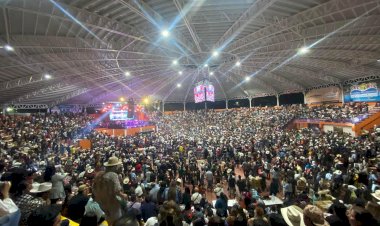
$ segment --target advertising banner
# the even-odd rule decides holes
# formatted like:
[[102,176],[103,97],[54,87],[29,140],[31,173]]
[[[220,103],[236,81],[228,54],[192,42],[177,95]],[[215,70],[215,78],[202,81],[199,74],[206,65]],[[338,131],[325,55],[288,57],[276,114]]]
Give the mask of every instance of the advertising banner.
[[342,92],[340,88],[339,87],[331,86],[332,87],[328,87],[311,90],[310,91],[306,93],[305,98],[307,104],[327,103],[342,102],[341,98]]
[[378,88],[379,84],[379,81],[375,81],[371,82],[368,82],[356,84],[346,87],[345,88],[345,93],[344,98],[345,102],[373,102],[380,101],[380,97]]

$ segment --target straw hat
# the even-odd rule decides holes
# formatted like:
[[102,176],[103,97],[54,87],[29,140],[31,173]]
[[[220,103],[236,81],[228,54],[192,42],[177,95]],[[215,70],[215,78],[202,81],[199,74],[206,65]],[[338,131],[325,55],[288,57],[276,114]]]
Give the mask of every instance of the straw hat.
[[297,206],[293,205],[292,206],[281,208],[281,214],[288,226],[305,226],[303,218],[303,213],[302,209]]
[[46,192],[52,189],[52,183],[48,182],[45,182],[40,184],[36,183],[32,185],[33,187],[30,191],[30,193],[41,193]]
[[109,158],[108,161],[109,162],[104,163],[104,166],[108,167],[109,166],[114,166],[122,164],[121,160],[120,162],[119,159],[117,157],[113,156]]
[[308,205],[303,209],[304,219],[308,219],[309,220],[316,226],[329,226],[329,224],[324,218],[324,216],[322,210],[316,206],[312,205]]

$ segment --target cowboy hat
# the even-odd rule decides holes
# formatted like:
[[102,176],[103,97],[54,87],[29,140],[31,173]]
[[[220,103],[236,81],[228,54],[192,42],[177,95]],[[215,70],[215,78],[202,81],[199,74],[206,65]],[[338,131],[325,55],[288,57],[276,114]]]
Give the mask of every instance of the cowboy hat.
[[305,226],[303,218],[303,212],[301,208],[297,206],[293,205],[292,206],[281,208],[281,214],[283,217],[288,226]]
[[371,193],[372,196],[379,201],[380,201],[380,190],[377,190],[373,193]]
[[177,183],[182,184],[182,181],[179,177],[176,181]]
[[41,193],[46,192],[52,189],[52,183],[48,182],[46,182],[39,184],[40,183],[36,183],[32,185],[33,187],[30,191],[30,193]]
[[336,175],[341,175],[342,173],[342,171],[340,170],[336,170],[332,173]]
[[129,177],[125,177],[127,178],[124,178],[123,183],[124,184],[128,184],[130,180]]
[[121,160],[120,162],[119,159],[117,157],[113,156],[109,158],[108,161],[109,162],[104,163],[104,166],[108,167],[110,166],[114,166],[122,164]]
[[227,174],[230,174],[232,171],[232,169],[227,169]]
[[223,189],[221,185],[219,184],[217,184],[215,189],[214,190],[214,194],[215,192],[216,196],[220,196],[220,195],[223,191]]
[[313,225],[318,226],[329,226],[329,224],[324,218],[324,216],[322,210],[316,206],[310,205],[308,205],[303,209],[304,219],[307,219],[313,223]]

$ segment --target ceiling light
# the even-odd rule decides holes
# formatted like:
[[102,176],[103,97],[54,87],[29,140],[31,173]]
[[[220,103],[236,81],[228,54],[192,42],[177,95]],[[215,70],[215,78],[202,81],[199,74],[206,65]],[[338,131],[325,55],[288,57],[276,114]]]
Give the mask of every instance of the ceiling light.
[[244,80],[249,81],[250,79],[250,77],[248,76],[244,78],[246,79]]
[[181,75],[184,73],[181,71],[179,71],[178,74]]
[[45,74],[44,77],[46,79],[50,79],[52,76],[49,74]]
[[170,32],[169,31],[165,29],[165,30],[162,31],[161,34],[163,37],[169,37],[170,36]]
[[178,61],[177,60],[173,60],[172,64],[173,62],[173,65],[177,65],[178,63]]
[[128,71],[127,70],[124,74],[126,75],[124,76],[130,76],[130,72]]
[[124,97],[120,97],[120,101],[123,102],[125,101]]
[[177,87],[180,88],[181,86],[180,82],[179,84],[178,82]]
[[301,48],[298,50],[299,55],[300,54],[305,54],[309,52],[311,50],[307,47],[305,46]]
[[213,72],[208,73],[212,76],[213,74],[214,76],[214,72]]
[[4,46],[4,49],[7,51],[14,51],[14,48],[11,46],[7,44]]
[[144,98],[143,101],[145,104],[149,104],[149,99],[148,98]]
[[6,111],[9,112],[13,111],[13,108],[12,107],[8,107],[7,106]]
[[235,65],[238,66],[240,66],[241,65],[240,61],[237,61]]
[[106,103],[103,102],[102,104],[104,105]]
[[215,58],[216,57],[219,55],[219,52],[215,50],[215,52],[214,50],[212,54]]
[[208,64],[204,64],[204,67],[208,67]]

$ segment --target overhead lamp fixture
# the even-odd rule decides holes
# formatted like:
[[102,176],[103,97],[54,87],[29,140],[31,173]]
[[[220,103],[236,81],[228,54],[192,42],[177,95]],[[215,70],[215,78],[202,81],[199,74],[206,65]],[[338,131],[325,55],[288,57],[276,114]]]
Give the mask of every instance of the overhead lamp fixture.
[[125,71],[127,72],[124,72],[125,76],[130,76],[130,72],[129,71]]
[[181,75],[184,73],[181,71],[179,71],[178,74]]
[[103,102],[102,104],[104,105],[106,103]]
[[4,48],[6,51],[10,51],[10,52],[14,51],[14,48],[8,44],[7,43],[4,47]]
[[249,81],[250,79],[250,77],[248,75],[246,78],[245,76],[245,81]]
[[9,112],[13,111],[13,108],[12,107],[8,107],[7,106],[6,111]]
[[125,101],[125,98],[124,97],[120,97],[120,101],[123,102]]
[[181,86],[180,82],[179,84],[178,82],[177,87],[180,88]]
[[214,50],[212,54],[213,57],[217,57],[219,54],[220,53],[216,50]]
[[166,30],[162,30],[161,35],[166,38],[167,37],[171,36],[170,35],[170,32],[169,31],[165,29]]
[[143,100],[144,104],[149,104],[149,99],[148,98],[144,98]]
[[214,75],[214,72],[210,72],[209,75],[212,75],[210,76]]
[[307,47],[306,46],[302,47],[298,50],[298,53],[302,55],[307,53],[311,50]]
[[49,74],[45,74],[44,77],[45,79],[49,79],[53,77]]
[[208,67],[208,64],[204,64],[203,68],[204,67]]
[[177,60],[173,60],[172,64],[175,65],[179,64],[178,63],[178,61]]
[[241,64],[240,60],[239,62],[238,60],[235,65],[238,66],[242,65]]

